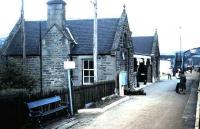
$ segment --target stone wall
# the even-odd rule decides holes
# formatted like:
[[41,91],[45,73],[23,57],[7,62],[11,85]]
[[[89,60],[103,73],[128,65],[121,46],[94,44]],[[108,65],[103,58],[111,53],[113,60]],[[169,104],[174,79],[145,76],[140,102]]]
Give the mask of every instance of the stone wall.
[[152,82],[155,82],[160,80],[160,57],[159,50],[155,48],[156,50],[155,49],[155,54],[151,57],[152,63]]
[[65,69],[64,71],[64,60],[65,62],[68,58],[69,52],[70,54],[68,47],[68,41],[61,31],[55,26],[53,26],[48,32],[42,42],[42,75],[43,77],[42,82],[44,90],[50,90],[59,89],[67,86],[68,85],[67,78],[67,74]]
[[[98,61],[97,65],[98,69],[98,81],[101,81],[114,80],[116,75],[116,63],[115,58],[114,56],[106,55],[98,55]],[[86,59],[93,59],[93,56],[89,55],[90,56],[72,56],[74,62],[75,60],[76,67],[73,71],[72,80],[73,80],[73,84],[74,86],[78,86],[82,85],[83,81],[82,78],[83,80],[83,60]]]
[[74,56],[73,55],[72,60],[75,61],[75,69],[71,70],[73,71],[72,74],[72,80],[73,86],[78,86],[82,85],[82,81],[83,71],[83,59],[89,59],[87,58],[92,59],[92,56]]
[[[30,75],[34,78],[35,78],[37,82],[36,81],[35,89],[38,90],[36,89],[40,88],[40,57],[38,56],[27,56],[26,59],[26,67],[29,75]],[[8,57],[8,60],[13,61],[20,65],[22,64],[22,57],[18,56],[20,57]]]
[[127,71],[128,77],[128,84],[130,88],[132,88],[136,86],[136,82],[135,77],[136,76],[134,72],[134,60],[132,51],[131,51],[126,48],[127,51],[125,59],[123,60],[122,54],[122,50],[121,52],[120,50],[116,52],[116,69],[118,74],[121,70],[123,70]]
[[147,65],[147,82],[152,82],[152,66],[151,65]]
[[155,82],[160,80],[160,61],[159,56],[155,56],[153,57],[152,58],[152,73],[153,74],[152,77],[153,75],[152,79],[154,80],[151,81]]
[[111,52],[116,58],[116,73],[118,73],[122,70],[123,70],[127,71],[128,77],[128,84],[130,88],[131,88],[135,87],[136,81],[135,77],[136,75],[134,72],[134,62],[133,53],[134,55],[133,45],[131,37],[131,33],[132,33],[130,30],[127,15],[125,9],[124,9],[120,19],[115,37],[112,48],[112,52]]
[[123,34],[121,36],[120,40],[118,44],[118,46],[115,52],[116,58],[116,69],[118,74],[121,70],[123,70],[127,71],[128,77],[128,86],[131,88],[135,87],[136,82],[135,81],[134,64],[133,49],[132,42],[130,34],[131,36],[131,34],[129,30],[128,22],[126,22],[126,23],[123,27]]
[[98,56],[98,81],[113,80],[114,80],[116,75],[117,75],[116,72],[116,60],[115,56],[105,55],[101,56]]

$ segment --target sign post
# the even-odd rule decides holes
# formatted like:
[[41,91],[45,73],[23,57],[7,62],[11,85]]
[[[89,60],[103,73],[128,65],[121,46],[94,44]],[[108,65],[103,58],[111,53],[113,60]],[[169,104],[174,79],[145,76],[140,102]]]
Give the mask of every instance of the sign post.
[[68,84],[69,92],[70,106],[71,115],[73,115],[74,114],[73,109],[72,94],[71,78],[70,73],[70,69],[75,69],[75,62],[74,61],[70,61],[66,60],[68,61],[64,61],[64,69],[66,69],[68,74]]

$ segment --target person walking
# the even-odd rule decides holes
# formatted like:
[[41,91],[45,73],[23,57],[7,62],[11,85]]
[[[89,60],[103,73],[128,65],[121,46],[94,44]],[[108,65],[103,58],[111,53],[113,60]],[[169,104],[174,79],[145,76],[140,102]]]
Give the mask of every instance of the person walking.
[[186,80],[187,82],[186,77],[183,71],[181,71],[180,74],[180,89],[181,87],[184,95],[186,92]]
[[168,73],[168,80],[172,80],[171,76],[172,74],[172,68],[169,68]]
[[179,68],[176,72],[175,76],[177,81],[176,88],[175,89],[176,93],[179,93],[180,83],[180,72],[181,72]]

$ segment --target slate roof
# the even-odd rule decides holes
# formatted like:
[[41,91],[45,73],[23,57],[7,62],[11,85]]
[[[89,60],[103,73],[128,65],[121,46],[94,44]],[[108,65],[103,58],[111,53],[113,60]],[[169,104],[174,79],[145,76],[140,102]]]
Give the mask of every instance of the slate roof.
[[[75,40],[78,44],[72,52],[72,54],[92,54],[93,52],[93,20],[74,20],[70,21],[67,21],[67,24]],[[101,54],[105,54],[109,53],[112,47],[113,42],[119,21],[118,17],[117,19],[99,19],[98,22],[98,53]]]
[[[68,27],[75,40],[78,44],[76,46],[72,51],[72,54],[79,54],[84,55],[93,53],[93,21],[92,19],[90,20],[70,20],[66,21],[66,27]],[[101,54],[106,54],[110,52],[119,21],[119,18],[113,18],[109,19],[98,19],[98,53]],[[39,54],[40,38],[40,22],[41,24],[41,37],[45,37],[44,36],[47,30],[46,25],[47,27],[47,22],[45,21],[27,21],[25,22],[26,42],[26,54],[29,55],[41,55]],[[6,55],[14,56],[21,55],[22,55],[22,40],[21,31],[19,31],[13,39],[12,42],[8,48],[7,51]]]
[[[26,42],[26,54],[29,55],[39,55],[40,37],[40,22],[38,21],[26,21],[25,24]],[[23,55],[22,54],[22,50],[23,52],[22,45],[22,37],[21,28],[16,34],[11,43],[6,52],[6,55],[13,56]],[[41,37],[43,37],[46,31],[46,22],[42,21],[41,24]]]
[[142,55],[150,55],[152,53],[153,41],[154,37],[152,36],[143,36],[139,37],[132,37],[133,45],[135,54]]

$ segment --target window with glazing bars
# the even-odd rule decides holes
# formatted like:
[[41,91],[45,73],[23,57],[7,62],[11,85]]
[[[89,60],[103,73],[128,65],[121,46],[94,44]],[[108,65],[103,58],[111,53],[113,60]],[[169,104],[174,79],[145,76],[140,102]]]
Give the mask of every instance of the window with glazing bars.
[[91,59],[86,59],[88,60],[83,60],[83,84],[87,84],[85,85],[89,84],[93,84],[94,82],[94,69],[93,60]]

